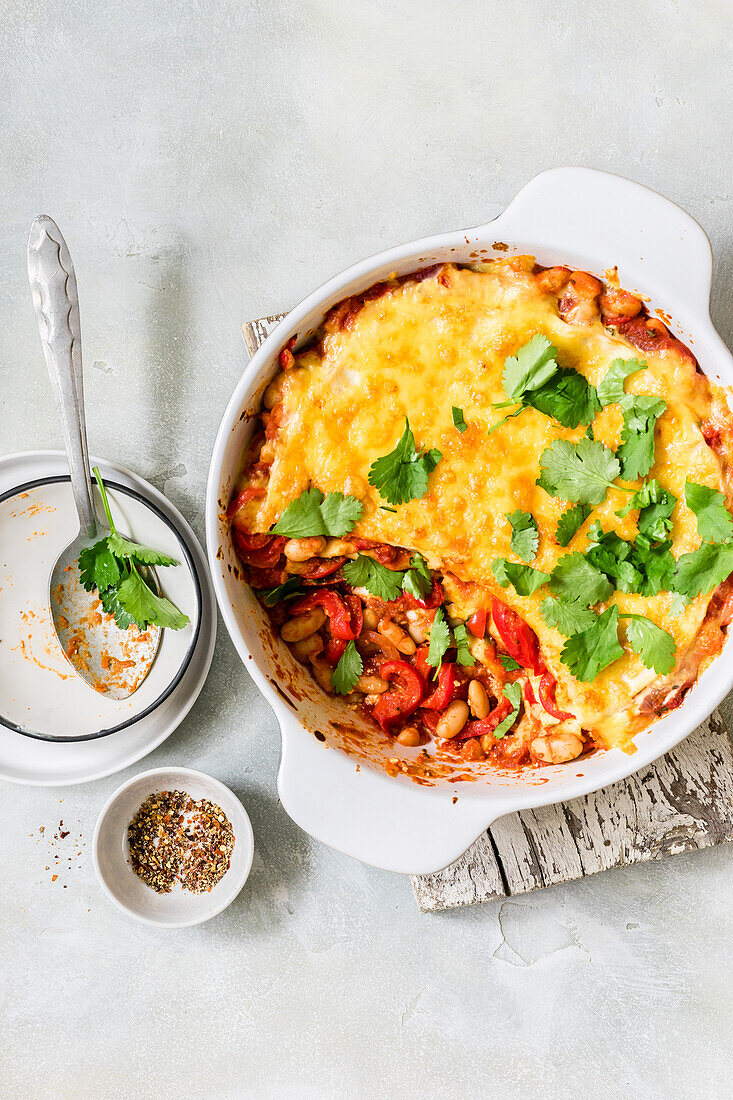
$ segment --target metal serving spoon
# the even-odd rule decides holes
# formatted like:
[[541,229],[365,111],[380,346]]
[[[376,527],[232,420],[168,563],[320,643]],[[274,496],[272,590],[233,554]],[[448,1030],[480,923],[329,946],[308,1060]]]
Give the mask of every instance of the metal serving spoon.
[[78,561],[82,551],[110,533],[109,528],[99,521],[93,501],[84,412],[80,319],[76,278],[68,247],[55,221],[43,214],[32,223],[28,245],[28,270],[34,306],[47,367],[60,416],[70,471],[72,489],[81,527],[73,541],[61,552],[50,573],[49,598],[52,619],[62,650],[76,672],[94,689],[116,700],[127,698],[141,685],[153,664],[160,638],[160,628],[150,627],[140,634],[134,626],[122,631],[111,616],[103,611],[96,591],[87,592],[80,582]]

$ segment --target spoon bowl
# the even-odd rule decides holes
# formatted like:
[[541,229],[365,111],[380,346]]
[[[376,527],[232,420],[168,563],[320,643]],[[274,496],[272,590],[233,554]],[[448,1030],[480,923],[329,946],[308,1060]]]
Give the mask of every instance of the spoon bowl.
[[77,674],[93,689],[120,701],[136,692],[150,671],[160,640],[160,627],[150,627],[141,632],[133,624],[122,630],[111,615],[104,611],[98,591],[87,592],[80,580],[79,555],[111,531],[99,522],[92,494],[84,409],[80,319],[76,277],[68,247],[55,221],[43,214],[32,223],[28,245],[28,273],[47,368],[61,418],[73,492],[80,522],[79,532],[59,556],[50,574],[49,591],[51,614],[61,649]]
[[[144,632],[138,631],[134,624],[124,630],[118,627],[113,617],[103,610],[98,593],[84,589],[80,579],[79,559],[82,552],[95,543],[80,532],[58,558],[50,575],[49,598],[53,622],[62,650],[76,672],[93,688],[116,700],[125,699],[135,692],[149,672],[156,655],[160,639],[160,627],[150,625]],[[102,538],[109,534],[109,530],[99,527],[97,537]]]

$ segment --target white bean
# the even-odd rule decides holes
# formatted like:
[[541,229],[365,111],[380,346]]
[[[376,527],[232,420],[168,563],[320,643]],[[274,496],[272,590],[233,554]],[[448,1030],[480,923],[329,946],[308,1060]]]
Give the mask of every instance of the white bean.
[[313,634],[325,623],[326,615],[322,607],[315,607],[310,611],[292,618],[281,627],[280,635],[285,642],[299,642]]
[[468,705],[463,700],[454,700],[445,710],[436,726],[435,733],[438,738],[445,739],[451,739],[461,732],[466,723],[469,713]]
[[483,719],[489,714],[490,707],[488,696],[485,689],[479,680],[474,679],[470,681],[468,689],[468,702],[473,716],[477,719]]
[[567,762],[578,757],[583,751],[583,742],[580,737],[569,731],[559,730],[550,734],[536,738],[531,742],[530,749],[532,756],[548,764],[558,764]]
[[321,536],[313,536],[315,537],[297,538],[288,539],[283,549],[284,554],[290,561],[299,562],[304,562],[313,557],[319,556],[323,550],[326,544],[326,540]]
[[361,691],[370,694],[381,694],[388,690],[389,686],[388,681],[379,676],[364,674],[357,681],[356,687]]

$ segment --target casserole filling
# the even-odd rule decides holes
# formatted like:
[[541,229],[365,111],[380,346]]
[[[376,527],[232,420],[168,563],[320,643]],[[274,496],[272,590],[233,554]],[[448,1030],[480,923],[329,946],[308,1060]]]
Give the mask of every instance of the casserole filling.
[[309,347],[282,349],[279,372],[264,393],[261,431],[256,434],[227,514],[245,578],[257,591],[283,638],[326,690],[342,695],[408,748],[436,741],[444,752],[518,766],[565,762],[591,749],[629,745],[636,732],[676,705],[721,647],[732,613],[733,529],[730,476],[733,430],[725,394],[702,374],[693,355],[638,298],[585,272],[538,267],[532,257],[520,256],[463,267],[447,264],[381,283],[335,307]]

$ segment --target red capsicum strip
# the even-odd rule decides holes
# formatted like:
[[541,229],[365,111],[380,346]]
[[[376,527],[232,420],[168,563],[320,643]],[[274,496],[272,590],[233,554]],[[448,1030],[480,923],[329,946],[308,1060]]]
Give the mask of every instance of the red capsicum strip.
[[498,633],[509,655],[525,668],[529,668],[537,675],[543,674],[546,670],[539,653],[539,642],[537,636],[521,617],[495,597],[492,604],[492,617]]
[[555,701],[556,680],[551,673],[547,672],[542,677],[539,684],[539,690],[540,700],[546,711],[552,716],[561,721],[576,718],[572,713],[559,709]]
[[266,495],[266,491],[264,487],[254,487],[250,486],[242,490],[233,498],[228,507],[226,513],[226,518],[231,520],[244,504],[246,504],[250,499],[262,498]]
[[451,662],[441,664],[438,674],[438,683],[432,693],[425,699],[423,704],[425,708],[442,711],[454,700],[456,693],[456,665]]
[[512,705],[504,696],[486,718],[474,720],[466,724],[463,729],[453,740],[459,742],[494,732],[498,725],[512,711]]
[[381,695],[372,712],[373,717],[386,732],[397,721],[412,714],[420,704],[423,694],[423,681],[416,669],[406,661],[385,661],[379,668],[379,675],[387,680],[396,679],[397,683]]
[[243,536],[237,527],[232,528],[233,537],[239,556],[245,564],[258,568],[269,568],[276,565],[280,558],[287,539],[279,536],[272,536],[269,542],[264,547],[252,549],[248,548],[247,540],[248,536]]
[[338,571],[347,560],[345,557],[315,559],[307,563],[306,567],[300,575],[303,580],[319,580],[329,576]]
[[430,592],[424,597],[419,599],[414,597],[409,593],[405,593],[405,602],[407,607],[412,608],[419,608],[429,610],[439,607],[443,602],[445,597],[442,587],[439,582],[433,581]]
[[331,632],[334,638],[353,640],[357,638],[361,632],[363,618],[359,598],[352,595],[342,596],[330,589],[313,593],[296,600],[291,604],[291,611],[293,615],[305,614],[318,606],[322,607],[329,619]]
[[487,613],[486,609],[479,609],[467,620],[467,630],[476,637],[483,638],[485,634],[486,630]]

